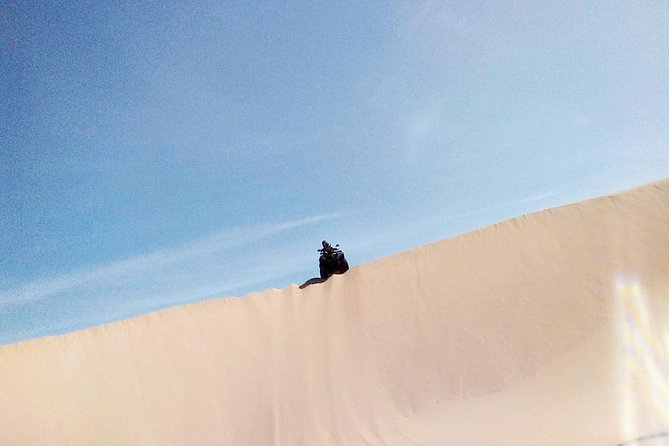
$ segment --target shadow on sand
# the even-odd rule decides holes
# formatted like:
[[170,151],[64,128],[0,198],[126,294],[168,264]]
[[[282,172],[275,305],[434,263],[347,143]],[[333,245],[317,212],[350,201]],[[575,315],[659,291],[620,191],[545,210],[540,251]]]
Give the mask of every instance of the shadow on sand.
[[309,279],[301,285],[298,288],[303,289],[310,285],[326,282],[327,278],[325,279],[319,277],[316,277]]

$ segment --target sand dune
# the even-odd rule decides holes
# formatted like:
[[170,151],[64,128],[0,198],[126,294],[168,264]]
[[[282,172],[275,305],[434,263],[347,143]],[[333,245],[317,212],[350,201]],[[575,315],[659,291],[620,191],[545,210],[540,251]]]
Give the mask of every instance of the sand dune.
[[669,180],[609,196],[528,215],[352,268],[347,274],[301,289],[296,286],[174,308],[88,330],[0,347],[0,445],[315,445],[669,445],[669,308]]

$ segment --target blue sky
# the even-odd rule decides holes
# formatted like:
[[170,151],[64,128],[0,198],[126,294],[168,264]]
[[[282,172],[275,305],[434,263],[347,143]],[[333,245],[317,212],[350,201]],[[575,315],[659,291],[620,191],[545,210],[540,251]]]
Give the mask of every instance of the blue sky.
[[0,6],[1,53],[0,73],[0,343],[70,331],[182,303],[299,283],[318,274],[316,252],[322,238],[341,244],[353,265],[521,214],[616,191],[669,176],[669,9],[665,1],[613,1],[545,1],[229,2],[77,2],[3,2]]

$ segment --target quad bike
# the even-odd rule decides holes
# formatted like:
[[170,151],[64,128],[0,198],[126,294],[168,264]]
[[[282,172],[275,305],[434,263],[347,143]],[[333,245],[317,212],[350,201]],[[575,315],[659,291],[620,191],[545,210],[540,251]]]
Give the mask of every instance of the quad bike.
[[345,258],[344,254],[339,248],[338,250],[339,245],[332,247],[328,245],[318,250],[320,253],[319,262],[319,266],[321,279],[326,279],[334,274],[344,274],[349,268],[348,262]]

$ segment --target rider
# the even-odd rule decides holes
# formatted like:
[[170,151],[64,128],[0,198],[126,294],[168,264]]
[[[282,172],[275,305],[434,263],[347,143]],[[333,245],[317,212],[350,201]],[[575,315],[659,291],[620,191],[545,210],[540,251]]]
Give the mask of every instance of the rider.
[[331,254],[334,250],[334,248],[325,240],[322,241],[323,252],[329,254]]

